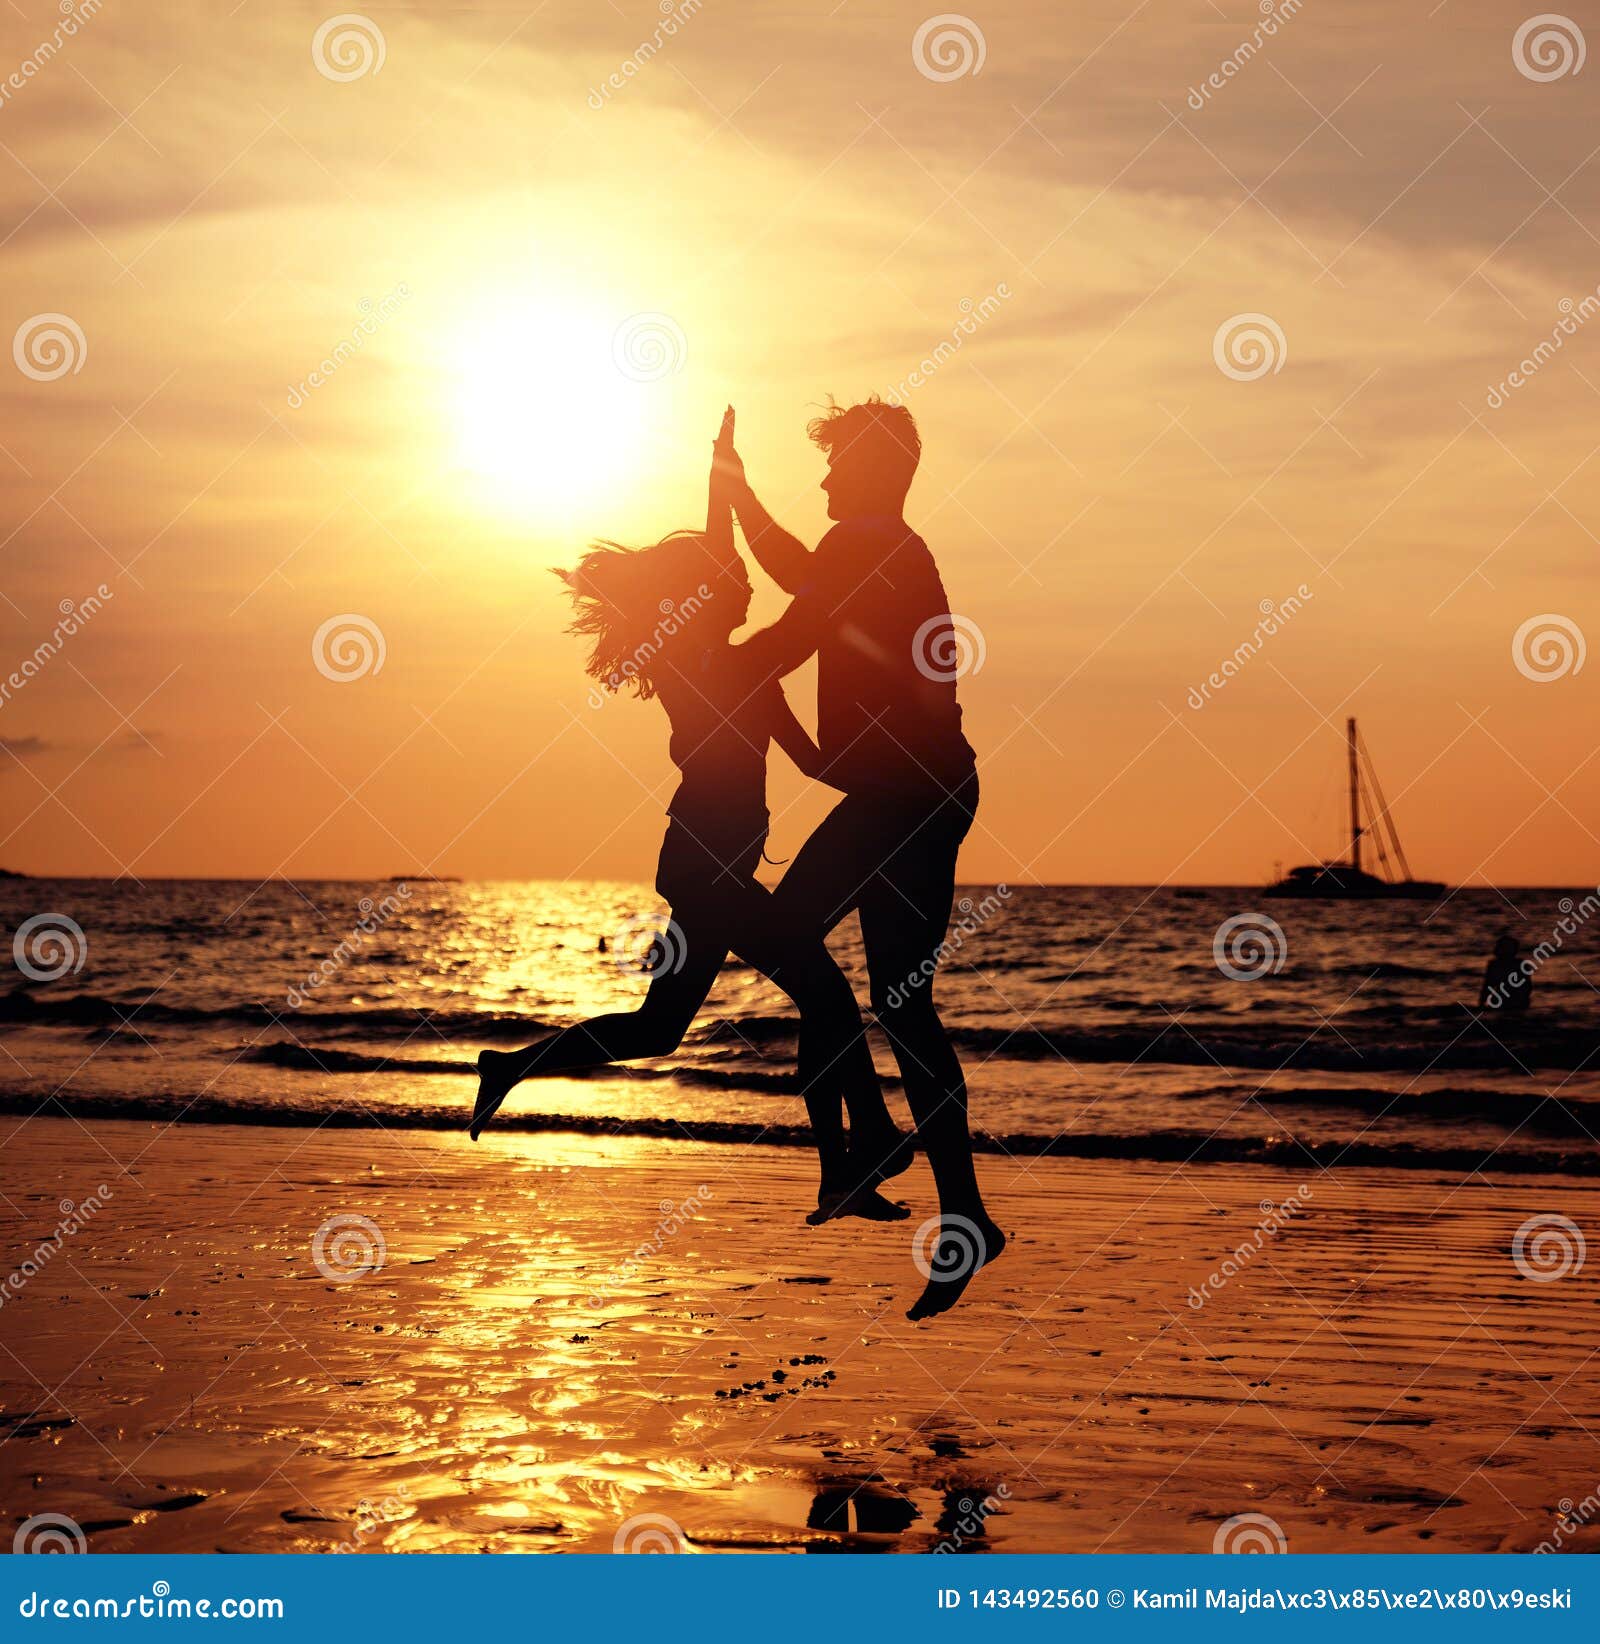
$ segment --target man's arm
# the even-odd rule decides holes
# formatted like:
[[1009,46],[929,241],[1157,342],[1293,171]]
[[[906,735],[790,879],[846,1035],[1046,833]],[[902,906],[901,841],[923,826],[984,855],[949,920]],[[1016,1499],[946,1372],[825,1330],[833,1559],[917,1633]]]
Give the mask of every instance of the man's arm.
[[795,598],[776,622],[736,644],[734,648],[756,677],[763,680],[778,679],[800,667],[817,649],[822,627],[818,595],[813,591]]

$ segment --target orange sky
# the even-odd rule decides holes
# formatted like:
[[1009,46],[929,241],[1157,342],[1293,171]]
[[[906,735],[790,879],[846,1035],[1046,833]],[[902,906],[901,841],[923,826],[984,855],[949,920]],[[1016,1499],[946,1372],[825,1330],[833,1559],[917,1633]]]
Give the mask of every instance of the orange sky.
[[[750,475],[781,520],[813,539],[826,525],[804,422],[818,401],[904,387],[927,452],[908,512],[941,560],[954,608],[984,636],[984,665],[961,686],[986,798],[962,862],[968,880],[1250,881],[1339,845],[1342,716],[1358,712],[1417,872],[1454,881],[1592,884],[1600,875],[1595,666],[1538,680],[1513,665],[1517,629],[1548,613],[1597,638],[1598,421],[1600,253],[1599,63],[1553,76],[1518,4],[1281,4],[1257,51],[1255,4],[974,6],[961,39],[913,53],[924,5],[376,4],[314,52],[321,7],[84,4],[77,33],[40,57],[62,14],[53,0],[0,6],[2,355],[0,677],[49,644],[63,603],[110,597],[0,702],[0,865],[46,873],[648,877],[672,780],[659,708],[619,701],[594,710],[548,566],[571,558],[585,534],[645,538],[694,521],[719,408],[735,401]],[[313,636],[347,612],[382,634],[382,670],[335,683],[313,666]],[[775,763],[773,855],[788,856],[827,801]],[[1189,696],[1303,583],[1303,607],[1197,709]],[[618,370],[612,341],[641,313],[665,343],[668,374]],[[1271,364],[1253,377],[1216,340],[1236,315],[1266,316]],[[43,315],[67,316],[70,369],[26,348]],[[1492,408],[1488,392],[1553,335],[1562,346]],[[318,388],[301,386],[343,339],[347,356]],[[790,692],[811,718],[809,673]]]

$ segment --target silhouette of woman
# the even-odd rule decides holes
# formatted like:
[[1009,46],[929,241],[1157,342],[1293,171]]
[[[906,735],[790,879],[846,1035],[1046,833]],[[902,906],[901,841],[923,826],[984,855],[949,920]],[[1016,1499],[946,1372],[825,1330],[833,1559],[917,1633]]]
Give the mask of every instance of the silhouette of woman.
[[[659,698],[670,720],[670,754],[683,776],[670,806],[655,886],[671,907],[671,921],[645,965],[652,979],[640,1009],[592,1018],[512,1053],[485,1051],[478,1058],[480,1085],[470,1129],[474,1140],[518,1081],[630,1059],[671,1055],[693,1021],[731,950],[790,995],[800,1012],[798,1074],[819,1152],[821,1180],[813,1224],[843,1215],[897,1221],[910,1213],[875,1191],[878,1180],[906,1169],[912,1153],[884,1106],[853,991],[821,940],[789,930],[775,915],[771,894],[753,877],[767,838],[766,773],[768,746],[775,741],[805,774],[819,776],[822,756],[789,707],[778,681],[761,677],[729,640],[746,619],[753,589],[734,547],[725,481],[713,465],[707,532],[677,532],[642,550],[598,542],[564,578],[575,605],[573,631],[593,639],[587,672],[613,692],[631,684],[641,699]],[[729,408],[715,450],[731,449],[733,416]],[[841,1121],[841,1097],[851,1120],[848,1140]]]

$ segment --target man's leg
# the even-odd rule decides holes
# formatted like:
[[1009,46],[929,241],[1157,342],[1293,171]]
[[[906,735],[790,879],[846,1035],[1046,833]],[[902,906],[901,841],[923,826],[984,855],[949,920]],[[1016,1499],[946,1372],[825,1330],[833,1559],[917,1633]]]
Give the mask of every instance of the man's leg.
[[958,850],[972,819],[975,794],[951,798],[934,810],[887,817],[879,836],[885,843],[882,865],[868,882],[859,906],[877,1020],[889,1038],[939,1194],[941,1227],[925,1254],[926,1290],[908,1316],[922,1318],[951,1307],[978,1269],[999,1254],[1006,1238],[986,1213],[976,1178],[968,1126],[967,1091],[960,1064],[935,1007],[933,988],[949,920]]

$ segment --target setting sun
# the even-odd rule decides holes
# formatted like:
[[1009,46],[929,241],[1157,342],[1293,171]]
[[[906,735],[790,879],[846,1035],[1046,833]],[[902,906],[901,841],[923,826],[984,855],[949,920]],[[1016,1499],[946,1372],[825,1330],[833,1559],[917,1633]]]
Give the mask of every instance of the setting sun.
[[670,335],[649,333],[638,323],[652,316],[620,316],[525,292],[489,310],[489,316],[463,331],[448,356],[456,380],[455,415],[460,460],[500,507],[548,524],[577,525],[592,521],[621,485],[635,483],[651,467],[652,445],[659,445],[666,404],[666,382],[681,358]]

